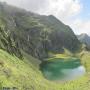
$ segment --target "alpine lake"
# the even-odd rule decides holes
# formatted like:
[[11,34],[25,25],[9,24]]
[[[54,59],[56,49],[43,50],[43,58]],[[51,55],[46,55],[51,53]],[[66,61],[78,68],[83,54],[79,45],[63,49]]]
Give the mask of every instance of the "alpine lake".
[[80,59],[76,58],[51,58],[53,59],[43,61],[40,65],[40,69],[44,77],[49,80],[56,81],[68,81],[80,78],[82,76],[85,74],[85,69],[83,65],[81,64]]

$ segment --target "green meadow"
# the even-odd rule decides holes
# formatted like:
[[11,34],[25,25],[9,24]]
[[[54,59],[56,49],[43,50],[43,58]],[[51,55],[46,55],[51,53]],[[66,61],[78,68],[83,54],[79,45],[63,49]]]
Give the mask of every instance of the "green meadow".
[[[64,82],[58,82],[60,83],[50,81],[50,80],[45,79],[39,69],[40,68],[35,67],[36,65],[36,64],[32,62],[33,63],[29,63],[27,58],[22,59],[24,60],[18,58],[15,56],[13,56],[2,50],[0,50],[0,88],[1,88],[0,90],[4,87],[11,87],[9,88],[17,87],[18,89],[19,90],[28,90],[26,89],[31,90],[89,90],[90,88],[90,72],[89,74],[90,70],[90,53],[85,51],[81,53],[76,56],[81,57],[81,59],[82,64],[85,66],[86,70],[86,74],[78,79],[72,81]],[[32,57],[28,59],[34,60],[34,58]],[[83,53],[83,54],[82,58],[81,55]]]

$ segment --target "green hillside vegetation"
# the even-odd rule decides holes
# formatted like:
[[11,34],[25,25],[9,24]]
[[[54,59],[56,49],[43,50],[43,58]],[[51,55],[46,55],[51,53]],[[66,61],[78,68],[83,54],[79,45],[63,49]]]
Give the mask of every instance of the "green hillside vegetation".
[[11,38],[9,34],[5,31],[5,27],[1,20],[0,21],[0,48],[4,50],[5,50],[11,54],[13,54],[20,58],[22,58],[22,55],[20,50],[19,49],[19,48],[14,41],[13,38]]
[[[3,87],[16,87],[20,90],[26,90],[26,88],[29,88],[29,90],[89,90],[90,88],[90,63],[89,58],[90,60],[90,54],[89,52],[85,52],[85,53],[82,58],[82,62],[85,66],[87,70],[87,71],[86,75],[76,80],[66,82],[62,82],[56,83],[58,82],[52,82],[45,79],[39,70],[34,64],[30,63],[28,63],[28,60],[24,59],[22,60],[18,58],[15,56],[13,56],[2,50],[0,50],[0,85],[1,89]],[[35,58],[29,58],[31,60]]]

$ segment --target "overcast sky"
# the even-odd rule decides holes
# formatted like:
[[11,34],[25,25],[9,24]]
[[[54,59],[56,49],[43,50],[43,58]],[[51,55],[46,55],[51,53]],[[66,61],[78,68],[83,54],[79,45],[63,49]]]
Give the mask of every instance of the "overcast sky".
[[24,8],[26,9],[40,14],[49,15],[51,14],[55,16],[63,22],[68,25],[72,27],[72,28],[76,34],[85,33],[89,34],[90,36],[90,29],[89,31],[90,25],[90,0],[0,0],[0,1],[4,1],[8,3],[19,7]]

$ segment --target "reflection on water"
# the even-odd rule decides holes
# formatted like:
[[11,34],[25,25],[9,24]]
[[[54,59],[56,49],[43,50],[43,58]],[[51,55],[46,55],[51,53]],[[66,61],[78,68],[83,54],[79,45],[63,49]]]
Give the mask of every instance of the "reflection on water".
[[58,58],[59,59],[54,59],[50,61],[44,61],[42,64],[41,62],[40,69],[42,72],[45,78],[49,79],[50,80],[72,80],[78,78],[84,74],[85,73],[85,69],[81,64],[79,59],[77,59],[73,58],[75,59],[71,58],[71,59],[66,61],[66,60]]
[[84,74],[85,74],[85,68],[82,66],[80,66],[74,69],[64,69],[63,68],[62,73],[65,73],[63,74],[67,76],[62,79],[63,80],[73,80],[77,78],[78,78]]

